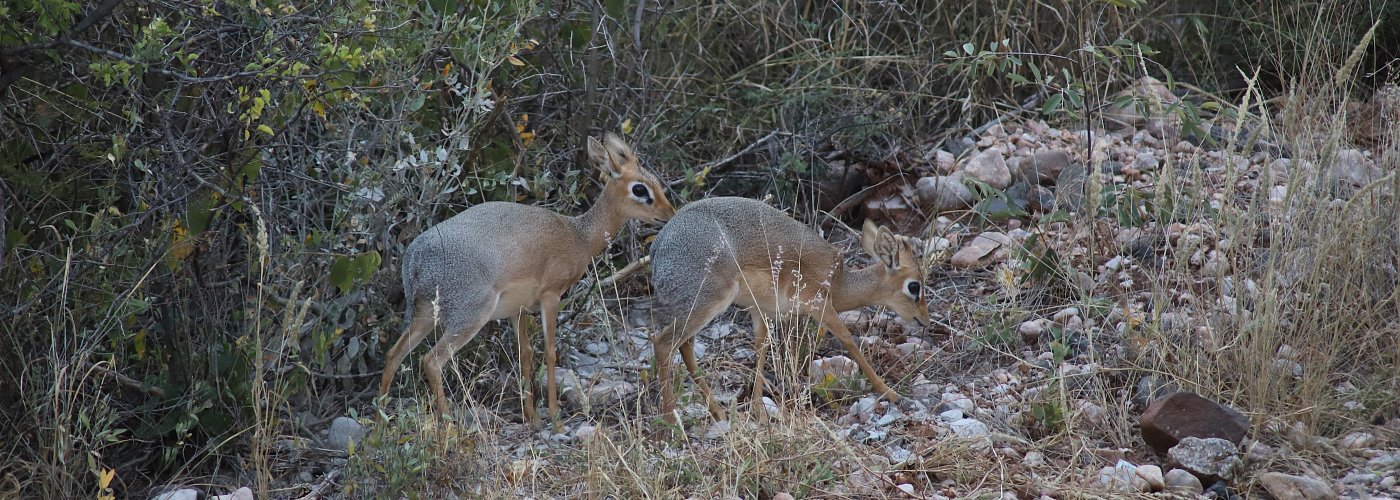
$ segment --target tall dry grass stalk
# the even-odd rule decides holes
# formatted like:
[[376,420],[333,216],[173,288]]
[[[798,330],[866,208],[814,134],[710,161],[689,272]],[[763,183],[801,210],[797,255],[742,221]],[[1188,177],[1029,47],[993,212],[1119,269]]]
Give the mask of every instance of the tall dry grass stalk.
[[[1279,112],[1244,118],[1262,98],[1251,85],[1238,106],[1241,126],[1267,128],[1290,158],[1292,167],[1280,172],[1287,176],[1287,197],[1281,204],[1269,202],[1267,187],[1245,192],[1230,188],[1248,179],[1211,172],[1204,158],[1190,166],[1185,180],[1196,185],[1227,185],[1214,215],[1200,214],[1228,243],[1229,266],[1221,275],[1205,277],[1211,294],[1184,330],[1157,338],[1166,347],[1147,363],[1151,370],[1171,373],[1181,386],[1218,396],[1251,414],[1261,438],[1280,438],[1278,431],[1300,422],[1307,431],[1332,436],[1394,416],[1400,345],[1395,319],[1400,299],[1397,251],[1400,233],[1394,214],[1400,213],[1400,186],[1394,152],[1377,151],[1375,157],[1385,175],[1358,189],[1338,179],[1342,165],[1337,153],[1352,147],[1347,131],[1346,102],[1354,83],[1354,70],[1372,38],[1374,25],[1350,51],[1329,52],[1335,45],[1319,42],[1308,56],[1307,72],[1285,76],[1283,95],[1270,100]],[[1343,12],[1318,6],[1316,24],[1298,34],[1308,41],[1354,37],[1340,28]],[[1168,290],[1183,284],[1165,277],[1154,285],[1162,305],[1176,300]],[[1230,141],[1226,152],[1240,158],[1254,156],[1247,143]],[[1190,276],[1183,259],[1177,259],[1161,276]],[[1356,386],[1354,394],[1336,389],[1342,383]],[[1268,180],[1273,169],[1265,168],[1259,175]]]

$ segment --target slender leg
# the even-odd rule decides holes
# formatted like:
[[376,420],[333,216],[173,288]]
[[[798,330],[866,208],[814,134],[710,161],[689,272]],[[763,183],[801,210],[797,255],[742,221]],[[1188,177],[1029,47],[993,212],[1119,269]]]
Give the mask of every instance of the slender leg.
[[386,395],[399,367],[408,354],[430,333],[435,325],[431,307],[417,307],[413,315],[413,319],[401,336],[387,353],[381,380],[379,396]]
[[756,307],[752,307],[749,312],[754,328],[755,335],[754,340],[754,346],[756,359],[753,388],[751,396],[751,409],[757,413],[763,411],[764,368],[765,359],[768,352],[767,344],[769,329],[761,311]]
[[694,351],[694,337],[691,337],[681,342],[679,349],[682,357],[693,379],[700,388],[709,410],[712,416],[715,420],[725,420],[724,410],[715,403],[711,389],[703,378],[698,366]]
[[524,316],[526,312],[522,310],[511,318],[512,327],[516,334],[517,340],[517,350],[521,368],[521,404],[525,421],[533,428],[539,429],[541,423],[537,413],[535,400],[533,370],[535,366],[533,356],[534,352],[531,340],[531,336],[525,326]]
[[556,368],[557,363],[556,340],[556,335],[555,331],[558,313],[559,295],[551,295],[541,298],[540,305],[540,313],[542,320],[545,339],[544,349],[545,353],[547,394],[549,416],[555,432],[562,432],[562,424],[559,418],[559,405],[557,393]]
[[828,307],[817,316],[824,327],[842,343],[857,363],[862,372],[870,381],[875,391],[880,393],[892,402],[898,402],[902,397],[886,385],[880,376],[876,374],[855,343],[850,332],[835,312]]
[[656,370],[656,379],[660,386],[660,413],[665,421],[672,424],[676,424],[675,410],[676,396],[674,392],[671,362],[672,354],[677,351],[677,346],[673,340],[676,324],[665,328],[653,338],[654,366]]
[[482,312],[478,321],[472,323],[468,328],[447,336],[435,344],[423,361],[425,375],[435,397],[435,413],[439,418],[446,413],[449,408],[443,385],[443,370],[446,364],[454,356],[457,351],[471,340],[489,320],[488,314]]

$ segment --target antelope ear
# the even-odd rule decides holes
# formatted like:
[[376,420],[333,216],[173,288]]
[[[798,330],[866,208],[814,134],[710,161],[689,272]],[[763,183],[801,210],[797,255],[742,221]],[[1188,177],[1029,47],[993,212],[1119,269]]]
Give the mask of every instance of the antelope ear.
[[614,163],[614,168],[623,173],[634,170],[638,167],[639,161],[637,156],[630,146],[617,135],[610,132],[606,134],[603,142]]
[[893,270],[899,267],[900,261],[900,252],[904,247],[898,236],[894,234],[886,228],[880,227],[876,251],[877,258],[883,262],[888,270]]
[[[603,143],[599,142],[596,138],[589,136],[586,149],[590,160],[599,170],[608,174],[613,178],[621,178],[622,172],[614,158],[614,156]],[[609,142],[616,137],[609,137]]]
[[876,243],[878,239],[879,228],[870,220],[866,219],[863,225],[861,238],[862,248],[867,254],[878,257],[876,250]]

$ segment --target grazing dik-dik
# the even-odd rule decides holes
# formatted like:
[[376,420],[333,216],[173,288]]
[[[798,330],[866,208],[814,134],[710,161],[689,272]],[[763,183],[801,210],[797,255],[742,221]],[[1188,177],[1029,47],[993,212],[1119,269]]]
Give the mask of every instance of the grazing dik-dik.
[[654,317],[660,330],[653,338],[657,377],[662,384],[660,409],[665,419],[674,423],[675,397],[671,383],[672,355],[678,350],[716,420],[723,418],[707,384],[700,376],[694,352],[694,339],[697,332],[732,304],[748,308],[754,326],[756,361],[752,398],[754,408],[761,408],[763,368],[769,331],[765,318],[802,314],[816,320],[845,346],[875,390],[894,402],[901,398],[875,373],[858,348],[837,313],[870,305],[886,306],[906,320],[926,325],[929,316],[923,284],[923,269],[918,257],[922,244],[866,221],[861,238],[863,249],[880,262],[862,269],[847,270],[840,252],[811,229],[765,203],[745,198],[719,197],[687,204],[662,229],[651,246]]
[[632,219],[661,223],[676,213],[655,176],[641,167],[634,152],[618,137],[608,133],[602,143],[590,137],[586,148],[591,162],[608,176],[596,203],[584,214],[573,218],[539,207],[507,202],[490,202],[476,205],[426,230],[407,247],[402,260],[402,276],[406,303],[406,331],[388,352],[379,393],[386,394],[401,362],[439,324],[445,333],[422,360],[425,376],[434,396],[435,412],[440,417],[448,408],[442,381],[443,366],[491,320],[509,319],[517,335],[518,354],[522,368],[522,409],[529,424],[539,426],[534,400],[532,374],[534,366],[530,337],[522,327],[522,315],[539,311],[543,323],[548,403],[551,421],[559,427],[555,366],[555,328],[561,295],[582,277],[593,257],[603,251],[625,223]]

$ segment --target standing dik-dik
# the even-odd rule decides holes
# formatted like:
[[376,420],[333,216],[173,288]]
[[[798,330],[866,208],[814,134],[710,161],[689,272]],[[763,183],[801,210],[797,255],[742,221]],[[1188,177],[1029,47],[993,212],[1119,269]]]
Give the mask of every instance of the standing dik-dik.
[[523,384],[522,410],[529,424],[539,427],[533,388],[533,352],[529,335],[522,328],[522,316],[539,311],[543,323],[548,403],[551,421],[559,427],[555,368],[555,329],[561,294],[582,277],[592,258],[604,250],[609,242],[630,219],[663,223],[675,213],[655,175],[641,167],[635,154],[619,137],[609,133],[601,144],[591,136],[586,147],[590,161],[609,176],[596,203],[583,215],[571,218],[543,208],[515,203],[491,202],[476,205],[425,231],[406,248],[402,263],[407,329],[387,354],[379,394],[386,394],[401,362],[439,324],[445,333],[422,360],[423,371],[435,397],[435,411],[440,417],[448,408],[442,381],[443,368],[453,355],[473,338],[488,321],[508,318],[516,332]]
[[709,385],[701,379],[694,353],[694,338],[697,332],[733,303],[748,309],[754,325],[756,360],[752,401],[762,400],[763,366],[769,329],[764,320],[798,313],[815,319],[845,346],[875,390],[894,402],[901,398],[875,373],[858,348],[837,313],[870,305],[887,306],[907,321],[927,324],[929,315],[922,283],[924,273],[918,258],[920,242],[893,233],[866,220],[861,239],[864,250],[880,262],[867,268],[847,270],[840,252],[812,230],[777,209],[756,200],[724,196],[687,204],[662,229],[651,246],[655,308],[653,314],[661,330],[653,339],[657,374],[661,384],[661,409],[664,418],[674,422],[675,396],[671,385],[672,355],[678,348],[687,367],[701,389],[711,413],[719,420],[723,413],[714,402]]

